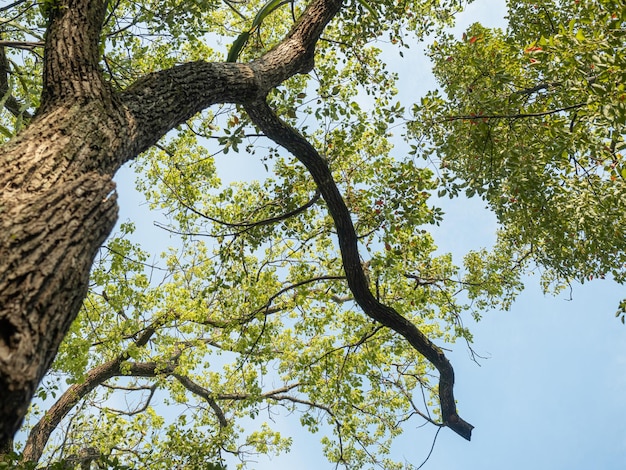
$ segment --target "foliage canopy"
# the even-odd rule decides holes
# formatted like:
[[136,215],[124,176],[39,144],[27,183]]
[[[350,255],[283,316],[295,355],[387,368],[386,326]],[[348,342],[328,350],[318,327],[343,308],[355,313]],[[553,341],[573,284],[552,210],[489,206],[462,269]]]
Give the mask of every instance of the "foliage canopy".
[[[375,464],[384,468],[406,468],[391,454],[392,442],[409,422],[451,425],[441,413],[438,375],[432,361],[416,353],[403,336],[364,315],[347,277],[336,233],[340,230],[317,183],[298,159],[271,142],[248,105],[221,104],[195,114],[136,159],[137,186],[162,219],[159,238],[170,237],[171,247],[155,258],[151,241],[134,239],[135,223],[127,220],[103,246],[92,270],[88,295],[38,391],[25,426],[28,438],[16,448],[28,459],[45,464],[90,462],[135,468],[206,468],[234,457],[244,466],[257,454],[277,454],[288,450],[292,440],[271,427],[274,412],[294,413],[310,432],[324,431],[322,442],[328,460],[352,469]],[[297,129],[325,160],[350,212],[358,240],[360,266],[377,301],[393,308],[435,343],[472,342],[466,322],[493,308],[507,308],[521,287],[520,278],[526,268],[543,267],[546,289],[605,275],[625,281],[626,168],[623,157],[626,110],[624,31],[626,7],[618,0],[510,2],[508,31],[491,30],[475,24],[459,39],[445,31],[464,2],[455,0],[347,1],[324,30],[316,46],[313,72],[292,76],[269,93],[269,105],[283,121]],[[263,56],[291,32],[306,6],[303,2],[141,0],[108,2],[99,42],[100,65],[108,86],[121,93],[152,73],[196,61],[245,63]],[[8,141],[27,125],[43,99],[41,43],[59,2],[19,1],[3,9],[3,93],[0,131]],[[502,225],[494,249],[468,253],[461,266],[438,250],[428,228],[444,217],[430,198],[435,195],[483,197]],[[400,103],[393,67],[410,56],[410,48],[426,37],[436,38],[429,49],[439,87],[415,103]],[[240,181],[222,182],[218,169],[233,153],[246,153],[262,162],[264,173]]]

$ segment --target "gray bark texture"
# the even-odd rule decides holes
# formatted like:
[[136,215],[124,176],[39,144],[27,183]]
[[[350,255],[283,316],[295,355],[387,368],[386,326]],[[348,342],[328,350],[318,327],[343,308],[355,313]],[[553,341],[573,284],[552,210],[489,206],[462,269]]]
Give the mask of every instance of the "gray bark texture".
[[[7,449],[20,426],[38,384],[50,366],[58,348],[80,308],[87,291],[89,272],[96,252],[114,227],[117,217],[117,199],[112,179],[118,168],[157,142],[165,133],[215,103],[237,103],[246,106],[258,127],[304,162],[318,183],[339,231],[350,232],[350,216],[333,182],[320,180],[331,176],[315,169],[318,162],[305,156],[312,150],[299,144],[287,145],[292,136],[260,110],[269,91],[294,74],[310,72],[316,43],[327,24],[342,8],[342,0],[313,0],[284,40],[258,60],[246,64],[193,62],[147,75],[122,92],[113,92],[104,79],[99,66],[99,41],[106,0],[58,0],[51,14],[44,49],[44,69],[41,105],[25,129],[0,149],[0,449]],[[460,421],[465,427],[454,429],[469,440],[471,426],[458,418],[452,393],[453,373],[444,354],[398,313],[374,300],[362,272],[351,233],[342,243],[343,260],[350,284],[365,313],[405,336],[412,335],[411,345],[441,370],[440,390],[445,424],[453,428]],[[93,376],[94,382],[117,372],[118,364],[113,362]],[[40,455],[47,437],[32,449],[35,460]],[[51,411],[67,410],[67,402]]]

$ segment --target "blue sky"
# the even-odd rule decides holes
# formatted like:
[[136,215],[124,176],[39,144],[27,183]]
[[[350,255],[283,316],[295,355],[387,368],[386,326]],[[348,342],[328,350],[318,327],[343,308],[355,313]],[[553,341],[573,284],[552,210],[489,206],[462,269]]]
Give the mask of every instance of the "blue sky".
[[[626,469],[626,328],[614,316],[619,301],[626,296],[626,289],[607,280],[580,285],[555,297],[542,295],[537,276],[528,276],[525,289],[509,312],[492,311],[484,316],[481,322],[469,324],[474,335],[474,348],[480,355],[488,357],[479,366],[472,361],[464,344],[459,342],[449,355],[456,372],[456,395],[461,414],[475,426],[472,442],[466,442],[448,429],[440,432],[426,469],[506,469],[510,470],[547,469],[553,470]],[[490,245],[497,224],[480,202],[459,200],[442,201],[446,215],[443,225],[436,230],[435,238],[442,252],[453,252],[459,260],[469,249]],[[276,426],[295,437],[291,454],[258,462],[258,469],[295,468],[302,470],[332,468],[322,457],[319,436],[311,436],[301,430],[297,418],[278,419]],[[401,74],[401,100],[415,100],[434,84],[422,57],[415,54],[412,59],[392,64]],[[395,456],[419,465],[429,453],[435,428],[408,429],[395,447]],[[458,31],[478,20],[487,26],[504,25],[505,8],[503,0],[477,0],[459,19]],[[132,190],[133,173],[124,168],[118,177],[121,209],[120,220],[136,219],[141,199]],[[225,172],[241,172],[240,158],[230,156]],[[137,226],[153,236],[155,228],[149,222]]]

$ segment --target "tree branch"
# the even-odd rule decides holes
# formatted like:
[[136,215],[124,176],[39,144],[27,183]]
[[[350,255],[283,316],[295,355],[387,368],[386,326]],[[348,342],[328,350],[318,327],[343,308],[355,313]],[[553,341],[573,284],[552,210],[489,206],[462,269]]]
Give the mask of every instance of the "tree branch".
[[215,399],[210,391],[194,382],[188,377],[177,374],[172,375],[186,388],[193,393],[203,398],[209,405],[217,416],[221,428],[226,428],[228,425],[225,415],[223,411],[216,402]]
[[28,0],[16,0],[8,5],[1,7],[0,8],[0,12],[3,12],[8,10],[14,7],[26,2]]
[[[55,403],[33,427],[30,432],[22,455],[25,461],[38,462],[51,434],[56,428],[62,419],[73,409],[75,405],[98,386],[114,376],[124,375],[121,366],[124,360],[128,359],[128,354],[124,353],[116,358],[90,370],[82,382],[73,384]],[[161,364],[155,363],[131,364],[131,375],[142,376],[151,376],[162,369]],[[145,329],[135,342],[135,347],[142,347],[147,343],[157,329],[154,325]]]
[[576,104],[552,110],[534,113],[523,113],[506,115],[490,114],[477,114],[457,116],[450,116],[443,119],[439,122],[446,122],[460,120],[467,120],[472,121],[484,119],[484,120],[495,119],[517,119],[533,117],[540,117],[548,115],[556,114],[561,112],[581,108],[589,103],[578,103]]
[[[185,208],[195,214],[216,224],[232,228],[236,228],[249,229],[272,224],[289,219],[305,211],[312,206],[319,200],[321,195],[317,190],[312,197],[303,205],[285,213],[255,221],[228,222],[211,216],[197,209],[183,200],[182,196],[178,192],[176,188],[164,181],[165,186],[175,195],[178,202]],[[186,235],[194,235],[201,236],[204,234],[194,233],[183,233]],[[237,234],[246,232],[243,230],[240,232],[236,232]]]
[[0,40],[0,46],[26,50],[32,51],[33,49],[44,46],[44,43],[39,41],[22,41],[4,40]]
[[0,41],[0,96],[4,101],[4,107],[16,117],[23,117],[28,119],[32,117],[30,113],[22,108],[22,106],[19,102],[11,93],[9,85],[9,62],[6,55],[5,46],[9,41]]
[[434,344],[412,323],[392,308],[379,302],[370,291],[366,275],[363,269],[358,248],[358,240],[349,211],[325,161],[308,141],[294,129],[290,127],[278,118],[265,100],[244,106],[255,125],[261,129],[268,137],[291,152],[308,169],[321,192],[336,226],[343,263],[348,283],[356,301],[367,315],[404,337],[414,348],[439,370],[439,396],[443,422],[447,426],[469,441],[473,426],[460,418],[457,412],[453,391],[454,383],[454,370],[442,350]]
[[233,103],[242,104],[255,101],[263,97],[272,89],[295,74],[308,72],[312,69],[315,46],[323,30],[339,11],[343,0],[314,0],[307,7],[291,30],[282,41],[260,58],[247,64],[235,63],[211,63],[200,61],[185,64],[150,74],[140,79],[119,95],[128,113],[134,131],[132,144],[127,151],[126,160],[131,159],[157,142],[167,131],[184,122],[197,113],[216,103]]
[[545,83],[541,83],[535,86],[515,91],[513,94],[526,95],[530,95],[542,90],[553,88],[562,85],[562,82],[547,82]]

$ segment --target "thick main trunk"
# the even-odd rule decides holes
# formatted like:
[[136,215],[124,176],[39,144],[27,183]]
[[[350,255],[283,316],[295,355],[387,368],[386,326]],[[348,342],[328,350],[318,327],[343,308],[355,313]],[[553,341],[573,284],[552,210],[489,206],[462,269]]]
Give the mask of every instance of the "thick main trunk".
[[45,44],[43,83],[41,106],[36,116],[24,131],[0,149],[0,448],[6,448],[20,425],[38,383],[50,365],[62,340],[79,310],[87,289],[89,272],[96,251],[114,226],[118,214],[112,176],[120,164],[119,157],[123,151],[127,117],[113,102],[113,96],[103,80],[98,66],[100,33],[106,0],[60,0],[52,5]]
[[82,102],[52,110],[36,119],[20,136],[0,149],[0,318],[0,446],[12,437],[19,427],[38,383],[50,365],[61,341],[79,310],[87,288],[90,268],[97,250],[113,228],[118,213],[112,178],[116,166],[114,149],[122,147],[124,133],[120,131],[120,120],[115,111],[108,110],[99,103]]

